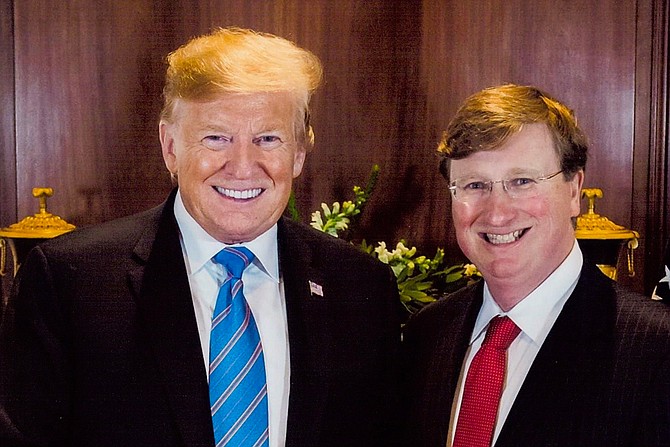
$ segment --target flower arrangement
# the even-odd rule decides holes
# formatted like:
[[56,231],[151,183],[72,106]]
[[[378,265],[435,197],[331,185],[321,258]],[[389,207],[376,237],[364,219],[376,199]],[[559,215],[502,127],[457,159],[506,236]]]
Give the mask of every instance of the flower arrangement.
[[[409,248],[406,241],[402,240],[396,243],[395,247],[390,249],[384,241],[378,242],[376,246],[368,245],[364,239],[360,244],[360,249],[390,266],[396,278],[401,302],[407,312],[413,313],[444,295],[480,279],[481,275],[473,264],[444,265],[444,249],[438,248],[435,255],[431,258],[418,254],[415,246]],[[322,202],[321,209],[312,213],[310,225],[316,229],[336,237],[344,236],[350,227],[354,218],[360,215],[375,187],[380,169],[374,164],[365,189],[358,186],[353,187],[354,197],[353,201],[335,202],[330,206]],[[294,218],[298,218],[293,199],[289,204],[289,209]]]

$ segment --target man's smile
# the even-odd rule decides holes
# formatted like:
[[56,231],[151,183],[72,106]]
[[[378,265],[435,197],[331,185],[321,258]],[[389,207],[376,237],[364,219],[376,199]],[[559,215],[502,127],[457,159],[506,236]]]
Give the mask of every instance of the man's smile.
[[483,238],[490,243],[495,245],[506,244],[514,242],[520,239],[525,233],[528,229],[523,229],[519,230],[516,230],[512,232],[504,234],[487,233],[483,233]]
[[238,200],[246,200],[255,198],[259,196],[265,190],[261,188],[256,188],[240,190],[231,189],[215,186],[214,189],[223,196]]

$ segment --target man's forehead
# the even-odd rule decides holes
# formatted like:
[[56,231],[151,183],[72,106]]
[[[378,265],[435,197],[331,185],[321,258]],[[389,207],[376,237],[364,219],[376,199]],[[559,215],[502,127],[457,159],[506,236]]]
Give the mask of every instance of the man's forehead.
[[283,92],[260,92],[256,93],[226,93],[199,99],[191,99],[181,98],[175,101],[173,117],[175,121],[196,117],[204,122],[209,121],[213,124],[222,121],[234,121],[238,119],[251,119],[282,121],[285,117],[293,120],[295,104],[291,96]]
[[508,178],[522,176],[532,177],[546,174],[550,170],[561,167],[559,162],[551,158],[547,159],[530,157],[521,159],[513,158],[478,157],[474,154],[466,158],[458,160],[452,160],[450,167],[450,178],[454,179],[466,177],[478,177],[492,179]]
[[495,148],[486,150],[481,150],[473,153],[464,158],[450,160],[450,172],[452,177],[472,173],[497,175],[502,176],[531,172],[543,174],[546,169],[552,169],[561,165],[551,133],[544,123],[525,125],[520,131],[508,137],[502,144]]

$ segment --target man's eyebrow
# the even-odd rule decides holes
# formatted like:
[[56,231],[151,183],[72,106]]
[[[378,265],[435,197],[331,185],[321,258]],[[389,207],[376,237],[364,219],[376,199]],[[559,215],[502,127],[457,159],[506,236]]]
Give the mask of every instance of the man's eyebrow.
[[515,168],[511,170],[510,170],[507,176],[505,177],[520,175],[524,175],[533,177],[534,176],[538,176],[543,174],[544,173],[540,170],[533,168]]
[[215,124],[203,124],[195,128],[199,131],[209,131],[224,132],[228,131],[225,125]]

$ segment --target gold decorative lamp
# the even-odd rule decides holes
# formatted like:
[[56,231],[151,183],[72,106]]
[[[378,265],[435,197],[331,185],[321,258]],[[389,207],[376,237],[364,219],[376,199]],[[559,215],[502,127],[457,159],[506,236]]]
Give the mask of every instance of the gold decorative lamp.
[[[39,212],[5,228],[0,229],[0,276],[5,276],[11,272],[12,277],[16,274],[21,262],[29,250],[42,240],[49,239],[74,230],[75,226],[66,222],[58,216],[52,214],[47,211],[47,198],[53,195],[53,188],[33,188],[32,195],[39,200]],[[8,269],[8,257],[11,252],[11,270]]]
[[633,250],[637,248],[638,244],[639,233],[616,224],[606,217],[595,213],[595,200],[603,197],[602,189],[595,188],[587,188],[582,190],[582,198],[586,197],[588,201],[588,209],[586,213],[577,217],[575,234],[583,251],[592,259],[596,261],[597,265],[606,275],[615,280],[617,279],[617,266],[621,249],[625,245],[627,245],[627,267],[629,276],[635,276]]

